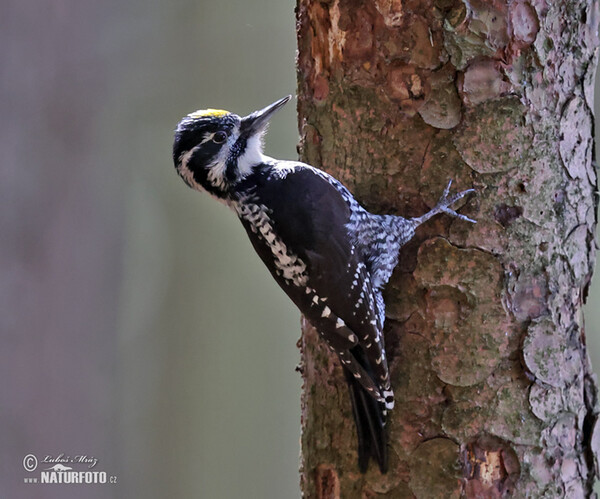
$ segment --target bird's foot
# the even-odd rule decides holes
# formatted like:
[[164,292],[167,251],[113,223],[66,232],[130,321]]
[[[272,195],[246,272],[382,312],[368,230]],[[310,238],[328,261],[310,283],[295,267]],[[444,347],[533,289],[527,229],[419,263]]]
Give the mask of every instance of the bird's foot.
[[451,196],[449,194],[452,183],[451,179],[435,207],[430,212],[431,216],[442,212],[465,221],[473,223],[477,223],[476,221],[462,214],[458,213],[449,207],[467,195],[476,191],[473,188],[456,193]]

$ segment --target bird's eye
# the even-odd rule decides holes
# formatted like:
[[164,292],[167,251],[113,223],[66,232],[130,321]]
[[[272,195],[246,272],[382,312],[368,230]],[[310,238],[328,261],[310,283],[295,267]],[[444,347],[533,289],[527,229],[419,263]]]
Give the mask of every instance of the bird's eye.
[[213,142],[217,144],[221,144],[225,142],[227,138],[227,133],[223,131],[218,131],[213,135],[212,140]]

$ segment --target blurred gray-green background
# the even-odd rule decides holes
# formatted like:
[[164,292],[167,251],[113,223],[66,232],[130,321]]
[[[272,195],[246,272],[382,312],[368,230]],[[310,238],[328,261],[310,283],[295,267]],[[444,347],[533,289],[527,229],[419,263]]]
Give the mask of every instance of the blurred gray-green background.
[[[1,122],[0,245],[0,498],[119,498],[123,497],[284,498],[299,496],[298,473],[300,410],[300,376],[293,371],[298,361],[299,315],[255,255],[238,221],[224,206],[186,187],[176,175],[171,161],[172,130],[181,116],[198,108],[215,107],[246,114],[295,90],[294,0],[149,1],[131,0],[17,2],[4,2],[0,22]],[[95,469],[117,477],[117,484],[98,486],[25,485],[24,455],[86,455],[99,459]],[[275,157],[296,158],[297,131],[293,103],[275,117],[268,135],[266,152]],[[587,337],[594,366],[600,366],[600,278],[596,279],[587,308]]]

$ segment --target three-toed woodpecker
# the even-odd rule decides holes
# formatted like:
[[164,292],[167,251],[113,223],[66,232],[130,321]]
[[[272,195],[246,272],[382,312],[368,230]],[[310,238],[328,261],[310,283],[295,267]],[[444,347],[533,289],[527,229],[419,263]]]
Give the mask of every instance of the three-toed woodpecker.
[[473,221],[449,208],[473,189],[449,196],[450,183],[437,205],[422,217],[408,219],[390,215],[374,215],[363,209],[347,189],[334,178],[320,169],[298,162],[277,160],[263,155],[262,140],[269,118],[292,97],[288,96],[243,118],[226,111],[211,109],[196,111],[183,118],[176,128],[173,155],[175,166],[182,179],[193,189],[206,192],[230,206],[238,215],[255,249],[275,279],[341,361],[348,385],[358,437],[358,461],[361,472],[366,470],[371,455],[376,459],[382,472],[388,467],[386,412],[394,407],[394,399],[382,333],[385,316],[385,306],[381,292],[398,262],[399,249],[413,237],[416,227],[441,211],[467,221]]

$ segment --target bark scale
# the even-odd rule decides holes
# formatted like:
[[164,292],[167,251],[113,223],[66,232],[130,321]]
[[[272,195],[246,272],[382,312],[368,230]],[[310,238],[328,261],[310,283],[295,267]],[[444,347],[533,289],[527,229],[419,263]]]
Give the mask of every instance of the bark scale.
[[357,471],[356,441],[348,397],[340,366],[307,323],[302,324],[302,489],[305,497],[503,497],[507,496],[582,497],[590,496],[597,471],[597,450],[600,440],[596,383],[586,352],[582,307],[595,260],[596,176],[593,161],[593,83],[597,62],[598,4],[581,1],[504,0],[486,1],[444,0],[298,0],[298,105],[302,160],[333,173],[371,212],[418,216],[434,205],[449,178],[457,191],[474,186],[478,193],[461,210],[479,222],[475,226],[443,216],[430,221],[401,252],[400,262],[385,293],[387,306],[386,341],[397,405],[390,415],[390,472],[382,476],[373,464],[364,476]]

